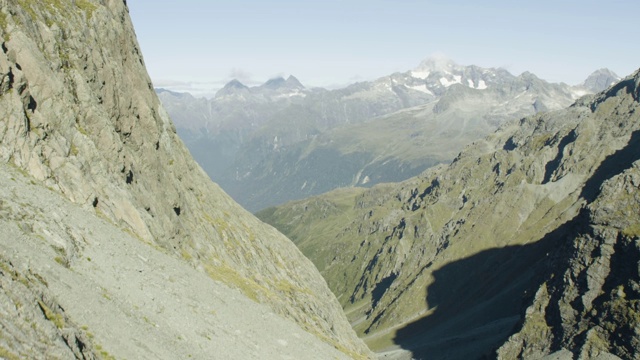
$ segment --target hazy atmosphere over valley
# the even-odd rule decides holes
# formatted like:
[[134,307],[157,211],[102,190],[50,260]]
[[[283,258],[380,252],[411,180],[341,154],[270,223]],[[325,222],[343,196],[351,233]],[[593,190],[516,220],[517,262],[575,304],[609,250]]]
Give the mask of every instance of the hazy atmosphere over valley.
[[179,2],[140,0],[0,0],[0,359],[546,359],[640,359],[640,51],[636,44],[639,3],[633,1],[451,2],[402,0],[298,2],[293,1]]

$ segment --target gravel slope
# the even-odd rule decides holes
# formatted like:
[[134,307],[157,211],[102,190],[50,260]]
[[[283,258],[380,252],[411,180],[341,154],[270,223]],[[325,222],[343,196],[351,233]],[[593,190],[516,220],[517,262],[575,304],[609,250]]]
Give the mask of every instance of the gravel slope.
[[[273,313],[267,306],[256,303],[235,290],[215,281],[158,248],[146,244],[105,220],[94,215],[23,175],[15,168],[2,163],[0,170],[0,255],[23,273],[36,274],[47,284],[49,294],[59,304],[62,315],[67,319],[63,328],[79,327],[102,353],[120,358],[139,359],[172,359],[183,358],[206,359],[256,358],[267,359],[333,359],[346,358],[344,354],[311,335],[292,322]],[[21,356],[20,344],[3,343],[9,353]],[[31,354],[30,357],[48,358],[47,353]],[[34,299],[25,298],[20,303],[33,305]],[[64,347],[64,341],[56,341],[59,346]],[[7,317],[11,311],[2,311]]]

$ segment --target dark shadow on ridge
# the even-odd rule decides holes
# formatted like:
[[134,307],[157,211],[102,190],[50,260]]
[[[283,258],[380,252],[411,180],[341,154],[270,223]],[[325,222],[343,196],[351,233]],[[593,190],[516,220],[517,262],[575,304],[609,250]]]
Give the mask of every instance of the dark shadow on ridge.
[[582,191],[581,196],[590,203],[594,200],[600,192],[600,187],[605,181],[631,167],[636,160],[640,159],[640,131],[634,131],[631,136],[626,146],[605,158],[593,174],[585,184]]
[[556,158],[549,162],[545,166],[545,174],[543,179],[542,184],[548,183],[551,179],[553,174],[560,165],[564,155],[564,150],[566,146],[572,143],[577,139],[577,135],[574,129],[571,132],[562,138],[558,146],[558,152]]
[[467,258],[448,264],[433,272],[435,281],[427,290],[426,302],[430,309],[435,309],[432,314],[408,324],[396,332],[394,342],[403,349],[411,351],[415,359],[475,359],[494,358],[495,350],[508,339],[520,324],[526,307],[530,304],[535,292],[547,277],[552,252],[559,248],[568,239],[566,235],[575,225],[573,220],[566,223],[536,242],[521,246],[512,246],[487,250]]
[[397,273],[393,273],[388,276],[378,283],[376,285],[372,292],[372,308],[375,309],[380,300],[397,277]]

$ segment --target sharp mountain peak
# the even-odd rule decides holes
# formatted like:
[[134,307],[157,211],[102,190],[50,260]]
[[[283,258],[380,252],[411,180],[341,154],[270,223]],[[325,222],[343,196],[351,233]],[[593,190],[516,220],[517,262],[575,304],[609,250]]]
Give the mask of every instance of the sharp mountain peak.
[[286,89],[290,90],[299,89],[303,89],[305,88],[302,84],[297,78],[291,75],[286,79],[282,76],[275,77],[268,80],[262,85],[258,88],[265,88],[273,90]]
[[581,86],[592,92],[597,92],[602,91],[606,89],[615,83],[622,79],[614,72],[607,68],[602,68],[595,71],[587,77],[587,79],[579,86]]
[[444,56],[432,56],[422,61],[416,69],[417,70],[425,71],[426,70],[434,71],[447,72],[452,70],[460,66],[456,62],[449,58]]

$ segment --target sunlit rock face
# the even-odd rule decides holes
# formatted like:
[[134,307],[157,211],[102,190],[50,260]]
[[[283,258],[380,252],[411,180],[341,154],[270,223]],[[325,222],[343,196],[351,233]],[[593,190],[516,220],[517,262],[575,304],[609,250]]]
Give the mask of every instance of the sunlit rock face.
[[[315,268],[288,239],[241,208],[207,178],[177,136],[174,127],[153,91],[124,1],[2,1],[0,12],[0,156],[3,166],[29,178],[39,190],[52,191],[52,198],[42,197],[44,201],[61,201],[73,211],[53,211],[47,204],[39,205],[32,199],[11,199],[10,213],[23,235],[8,234],[2,248],[7,274],[17,273],[30,285],[41,276],[50,294],[28,285],[32,302],[39,298],[45,306],[35,305],[49,321],[63,311],[64,324],[52,324],[64,334],[67,325],[82,334],[64,337],[88,344],[89,333],[95,336],[96,342],[119,357],[139,358],[140,349],[148,349],[148,358],[155,358],[154,346],[173,333],[173,340],[200,343],[211,337],[226,341],[234,336],[234,329],[193,334],[181,333],[179,322],[169,326],[170,315],[182,299],[174,293],[197,290],[182,283],[196,277],[207,295],[218,289],[228,296],[234,287],[240,304],[260,303],[259,311],[250,316],[273,317],[312,342],[355,356],[368,356],[369,352],[353,332],[338,303]],[[68,280],[69,293],[99,294],[106,289],[102,299],[113,306],[114,327],[99,327],[83,315],[102,305],[65,295],[57,280],[61,275],[56,266],[78,274],[80,279]],[[133,285],[145,283],[129,280],[130,270],[155,272],[149,283],[165,289],[142,301],[138,296],[119,298],[115,294],[134,292]],[[48,262],[34,255],[34,262],[18,262],[22,250],[11,246],[15,243],[36,244],[31,250],[50,255]],[[130,341],[120,344],[124,333],[140,333],[155,328],[155,343]],[[186,317],[207,317],[212,321],[224,308],[206,310],[200,306],[192,313],[180,310]],[[113,256],[107,259],[94,247],[111,237]],[[187,357],[183,347],[165,343],[170,358]],[[33,357],[7,342],[2,347],[19,357]],[[139,256],[117,256],[129,243]],[[96,219],[109,226],[106,235],[93,228]],[[95,281],[96,287],[80,288],[82,276]],[[123,331],[129,315],[137,320],[130,331]],[[179,269],[178,273],[152,264],[156,262]],[[24,341],[32,341],[40,335],[27,333]],[[99,268],[85,264],[99,257]],[[45,329],[42,336],[55,337],[54,332]],[[18,186],[14,196],[28,193]],[[83,349],[70,349],[79,358]],[[246,323],[236,330],[243,332],[250,326]],[[84,228],[84,215],[92,219]],[[112,276],[120,280],[118,284],[111,283]],[[16,175],[8,175],[24,184]],[[291,346],[296,342],[282,339]],[[255,358],[261,351],[254,348]],[[103,270],[105,278],[97,276]]]

